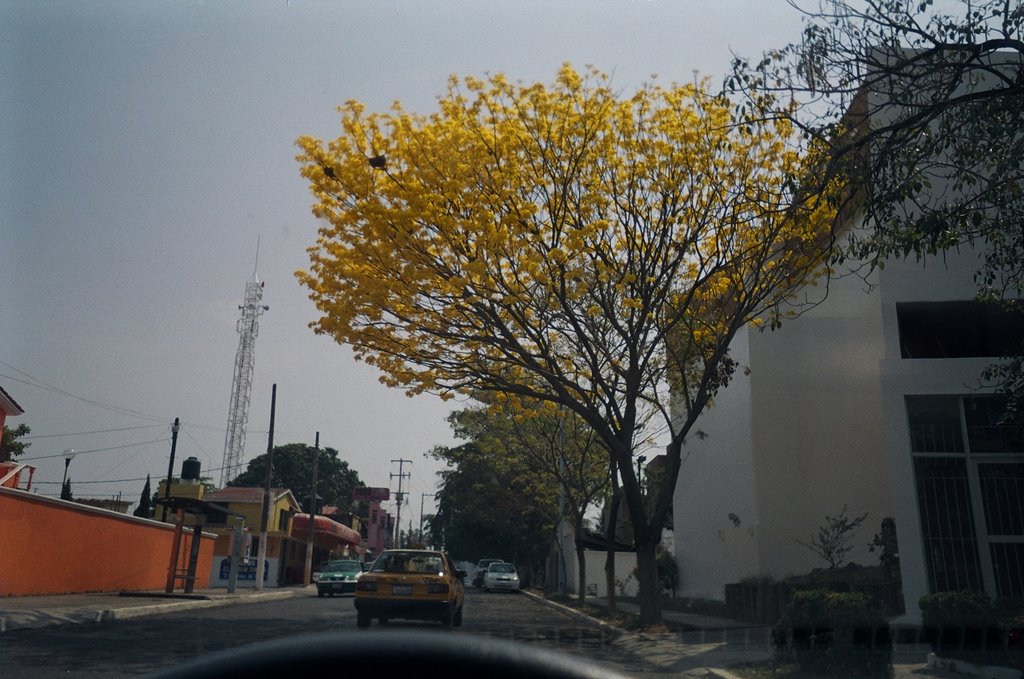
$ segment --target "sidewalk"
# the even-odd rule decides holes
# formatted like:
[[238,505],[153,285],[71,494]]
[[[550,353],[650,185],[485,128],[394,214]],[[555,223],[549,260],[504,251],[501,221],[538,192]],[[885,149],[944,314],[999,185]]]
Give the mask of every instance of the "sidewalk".
[[[687,672],[682,676],[715,677],[722,679],[741,679],[741,675],[727,669],[741,663],[763,661],[772,658],[771,627],[675,610],[662,610],[662,618],[674,631],[657,634],[646,632],[630,633],[648,656],[656,653],[664,658],[667,667],[687,654],[683,649],[693,649],[707,654],[707,659],[715,662],[698,670]],[[897,643],[893,650],[893,679],[962,679],[969,676],[1008,677],[1007,673],[989,668],[972,668],[962,673],[929,664],[930,647],[923,643]],[[617,601],[616,606],[624,613],[639,614],[639,606],[633,603]],[[602,598],[588,597],[587,604],[605,607],[608,601]],[[548,601],[548,603],[582,616],[587,614],[570,607]],[[598,618],[590,618],[601,624],[610,624]],[[532,593],[535,598],[544,599]]]
[[213,589],[199,590],[191,594],[179,592],[168,594],[162,591],[97,593],[9,597],[0,598],[0,633],[65,624],[92,623],[132,618],[200,608],[282,599],[310,593],[316,589],[312,584],[309,588],[301,586],[280,588],[270,588],[257,593],[254,589],[240,589],[229,595],[225,589]]

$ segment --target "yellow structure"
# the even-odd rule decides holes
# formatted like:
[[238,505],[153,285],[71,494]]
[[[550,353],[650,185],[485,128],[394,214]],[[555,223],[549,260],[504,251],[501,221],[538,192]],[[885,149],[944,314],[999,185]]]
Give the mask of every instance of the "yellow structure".
[[[257,487],[228,487],[205,494],[204,500],[227,509],[232,515],[207,515],[204,529],[218,534],[214,555],[210,583],[212,587],[227,586],[228,566],[235,532],[240,520],[246,530],[249,558],[249,564],[240,570],[239,586],[244,586],[247,582],[252,583],[255,576],[254,558],[258,552],[258,542],[261,524],[264,489]],[[291,518],[302,509],[290,489],[271,488],[267,530],[265,585],[274,586],[301,582],[305,557],[305,543],[291,537]]]

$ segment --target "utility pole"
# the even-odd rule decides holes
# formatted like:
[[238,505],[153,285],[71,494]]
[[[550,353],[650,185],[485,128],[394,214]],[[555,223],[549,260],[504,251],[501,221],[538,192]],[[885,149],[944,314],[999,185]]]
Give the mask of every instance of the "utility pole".
[[399,474],[391,473],[390,476],[393,480],[396,476],[399,478],[399,486],[396,494],[397,506],[396,523],[394,541],[394,546],[399,547],[401,531],[400,523],[401,511],[401,507],[404,495],[402,488],[403,480],[411,478],[411,472],[403,472],[405,463],[413,464],[411,460],[403,459],[392,459],[391,463],[399,463]]
[[[170,457],[166,482],[164,499],[170,498],[170,491],[172,482],[174,461],[175,457],[177,439],[180,426],[180,422],[178,417],[176,417],[171,429],[172,433],[172,439]],[[166,523],[167,515],[167,503],[163,507],[161,521]]]
[[312,476],[312,485],[310,508],[308,516],[309,521],[306,545],[306,550],[304,574],[304,585],[308,586],[311,582],[314,527],[315,520],[317,513],[317,499],[319,444],[319,439],[320,433],[316,431],[315,440],[315,445],[313,453]]
[[265,568],[264,564],[265,560],[271,499],[271,489],[273,454],[273,446],[276,400],[276,382],[272,387],[271,409],[268,442],[266,475],[261,516],[261,527],[257,558],[255,590],[262,591]]

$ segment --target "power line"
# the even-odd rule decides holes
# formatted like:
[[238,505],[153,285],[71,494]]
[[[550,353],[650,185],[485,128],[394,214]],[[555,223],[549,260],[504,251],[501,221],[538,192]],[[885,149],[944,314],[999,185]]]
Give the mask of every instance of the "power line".
[[[163,442],[165,439],[160,438],[149,441],[127,444],[116,446],[85,450],[75,450],[75,456],[84,454],[122,449],[138,446],[143,446]],[[57,453],[57,454],[19,458],[19,461],[23,461],[49,459],[63,457],[65,453]]]
[[118,432],[153,428],[167,426],[163,424],[153,424],[151,425],[143,425],[132,427],[115,428],[99,430],[76,432],[53,434],[48,434],[24,436],[18,437],[22,440],[65,437],[93,434]]
[[0,375],[6,379],[12,380],[17,382],[63,395],[93,406],[127,416],[147,420],[164,422],[166,418],[161,416],[153,415],[105,403],[76,395],[61,388],[47,383],[1,360],[1,364],[28,379],[23,379],[7,374]]

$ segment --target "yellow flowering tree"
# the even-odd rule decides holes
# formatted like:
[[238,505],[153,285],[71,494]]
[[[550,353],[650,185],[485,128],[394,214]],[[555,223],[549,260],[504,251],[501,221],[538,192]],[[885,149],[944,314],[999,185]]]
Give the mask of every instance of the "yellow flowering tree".
[[[492,406],[514,410],[527,401],[547,402],[572,410],[594,430],[619,474],[637,545],[642,623],[661,620],[655,554],[674,491],[683,441],[734,367],[727,350],[736,331],[750,323],[773,325],[793,309],[793,296],[821,270],[834,212],[827,201],[803,202],[798,189],[809,168],[785,120],[735,124],[733,104],[701,85],[643,85],[630,96],[619,96],[606,75],[594,70],[581,74],[566,64],[551,85],[514,83],[502,77],[452,79],[434,114],[417,116],[396,103],[389,112],[369,113],[354,100],[340,108],[342,132],[334,141],[299,138],[301,171],[315,196],[314,213],[322,221],[309,270],[296,273],[321,314],[312,329],[351,347],[358,358],[380,369],[383,383],[417,393],[495,392]],[[645,500],[631,461],[656,431],[669,439],[667,472]]]

